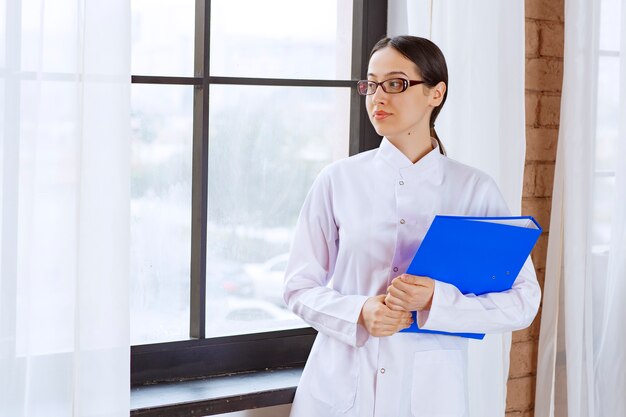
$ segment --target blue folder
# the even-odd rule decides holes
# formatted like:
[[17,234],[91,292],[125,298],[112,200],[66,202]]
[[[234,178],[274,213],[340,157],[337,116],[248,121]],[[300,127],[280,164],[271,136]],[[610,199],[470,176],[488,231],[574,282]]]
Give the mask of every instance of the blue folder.
[[[482,217],[446,216],[436,215],[407,271],[408,274],[425,276],[454,285],[464,294],[480,295],[485,293],[506,291],[510,289],[534,246],[542,231],[541,227],[532,216],[504,217]],[[414,323],[402,332],[432,333],[458,336],[482,340],[485,334],[473,333],[452,333],[418,328],[416,315],[413,311]]]

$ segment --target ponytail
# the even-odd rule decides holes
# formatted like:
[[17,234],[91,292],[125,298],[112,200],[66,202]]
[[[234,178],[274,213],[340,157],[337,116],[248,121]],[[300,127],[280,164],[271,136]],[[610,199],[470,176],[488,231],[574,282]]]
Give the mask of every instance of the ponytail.
[[434,138],[437,142],[440,150],[440,153],[445,156],[447,156],[447,153],[444,147],[435,130],[434,124],[432,124],[430,128],[430,136]]

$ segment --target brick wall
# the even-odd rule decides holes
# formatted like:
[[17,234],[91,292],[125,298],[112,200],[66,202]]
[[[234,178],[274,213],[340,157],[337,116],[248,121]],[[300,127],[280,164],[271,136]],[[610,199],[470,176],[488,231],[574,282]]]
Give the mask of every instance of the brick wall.
[[[542,226],[544,230],[533,252],[532,257],[540,284],[543,289],[545,273],[546,256],[557,140],[559,123],[563,65],[564,0],[526,0],[526,136],[527,144],[522,207],[522,214],[534,216]],[[506,417],[534,417],[534,400],[537,359],[537,344],[539,335],[540,313],[531,326],[527,329],[513,333],[513,339],[508,388]]]

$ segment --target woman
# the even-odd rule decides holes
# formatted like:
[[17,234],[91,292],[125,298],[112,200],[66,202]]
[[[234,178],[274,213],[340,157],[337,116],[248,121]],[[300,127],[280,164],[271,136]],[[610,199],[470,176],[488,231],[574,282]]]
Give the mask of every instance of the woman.
[[428,278],[404,274],[435,214],[482,216],[507,216],[509,211],[494,181],[485,173],[447,158],[433,126],[447,95],[447,69],[441,50],[427,39],[407,36],[381,39],[373,48],[368,67],[368,80],[358,82],[359,93],[366,96],[366,107],[373,126],[383,138],[380,147],[336,162],[323,169],[314,183],[304,203],[297,226],[285,279],[284,298],[290,309],[319,332],[302,375],[292,407],[291,416],[439,416],[454,417],[468,415],[466,369],[467,339],[452,336],[397,332],[411,324],[411,311],[418,311],[418,324],[421,328],[455,332],[494,333],[526,328],[536,315],[541,292],[529,257],[510,291],[477,296],[463,295],[454,286]]

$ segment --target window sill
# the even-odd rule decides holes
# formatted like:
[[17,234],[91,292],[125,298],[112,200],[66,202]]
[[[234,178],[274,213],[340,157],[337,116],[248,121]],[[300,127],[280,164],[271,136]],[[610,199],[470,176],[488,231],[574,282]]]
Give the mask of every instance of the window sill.
[[302,368],[290,368],[212,377],[200,380],[165,383],[135,387],[131,389],[131,417],[162,416],[173,417],[194,415],[205,416],[291,403],[302,372]]

